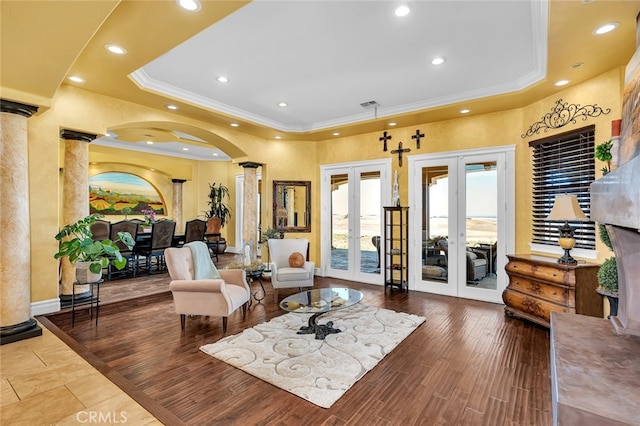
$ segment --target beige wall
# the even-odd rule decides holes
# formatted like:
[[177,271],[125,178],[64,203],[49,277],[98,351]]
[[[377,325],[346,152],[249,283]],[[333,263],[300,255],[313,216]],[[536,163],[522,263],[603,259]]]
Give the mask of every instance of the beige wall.
[[[200,162],[149,155],[128,151],[125,158],[116,150],[90,145],[91,173],[110,170],[126,171],[146,178],[159,188],[170,210],[171,178],[187,179],[184,185],[183,218],[187,220],[201,214],[207,207],[208,184],[214,182],[223,183],[229,187],[232,199],[230,205],[235,216],[235,176],[244,172],[237,162],[250,161],[262,164],[262,227],[266,228],[272,225],[272,180],[312,180],[312,233],[291,235],[311,239],[310,257],[319,267],[320,191],[320,165],[389,157],[391,152],[383,152],[379,132],[315,142],[266,140],[233,129],[187,119],[176,114],[148,108],[63,85],[53,100],[52,108],[28,120],[32,271],[32,302],[58,298],[57,261],[52,258],[56,250],[55,236],[60,225],[61,185],[59,170],[63,163],[59,130],[65,128],[101,135],[111,128],[138,122],[181,123],[192,133],[197,129],[199,137],[213,142],[234,158],[233,162]],[[621,117],[622,67],[578,85],[572,86],[553,96],[518,109],[476,116],[462,116],[458,119],[390,129],[393,138],[389,143],[389,150],[396,148],[399,141],[412,150],[409,155],[516,144],[516,251],[528,252],[531,223],[530,209],[531,157],[528,141],[590,125],[596,124],[596,144],[610,139],[610,122]],[[550,111],[559,97],[573,104],[596,105],[613,110],[610,114],[577,122],[527,139],[520,138],[528,127]],[[407,204],[407,165],[397,168],[397,155],[393,155],[393,168],[399,170],[402,203]],[[231,245],[235,240],[235,225],[233,221],[222,230]],[[426,134],[418,151],[411,136],[417,129]],[[603,260],[607,254],[601,245],[599,259]]]

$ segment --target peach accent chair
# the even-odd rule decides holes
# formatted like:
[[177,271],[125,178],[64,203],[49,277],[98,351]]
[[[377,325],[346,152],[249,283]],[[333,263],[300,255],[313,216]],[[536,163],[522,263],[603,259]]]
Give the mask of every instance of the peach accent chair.
[[303,287],[314,287],[314,262],[306,260],[302,267],[296,268],[289,265],[289,257],[295,252],[301,253],[306,259],[308,250],[309,243],[308,239],[301,238],[299,239],[268,239],[268,245],[272,263],[271,270],[272,270],[271,281],[274,291],[275,302],[278,303],[278,289],[283,288],[298,288],[301,292]]
[[[176,313],[180,314],[181,328],[185,329],[186,315],[197,315],[223,317],[223,332],[227,332],[227,317],[242,306],[243,320],[246,316],[246,311],[251,297],[250,290],[246,280],[246,274],[244,270],[223,269],[216,271],[220,274],[220,279],[195,279],[196,275],[192,253],[189,246],[178,248],[166,248],[165,253],[167,266],[172,279],[170,286],[175,304]],[[200,244],[200,250],[204,250],[206,257],[198,257],[211,263],[205,267],[216,269],[210,257],[207,246],[204,242],[193,242],[189,245]]]

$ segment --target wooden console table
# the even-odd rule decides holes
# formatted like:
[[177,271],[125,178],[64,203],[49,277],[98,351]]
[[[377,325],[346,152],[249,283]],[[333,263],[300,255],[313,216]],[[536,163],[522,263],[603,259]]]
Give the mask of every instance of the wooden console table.
[[603,303],[602,296],[595,291],[597,286],[597,272],[600,265],[587,263],[579,263],[575,265],[569,265],[557,263],[557,258],[533,255],[507,255],[509,261],[505,268],[509,278],[509,285],[503,292],[502,297],[505,304],[505,314],[526,319],[546,327],[550,326],[551,311],[559,311],[573,313],[603,318]]

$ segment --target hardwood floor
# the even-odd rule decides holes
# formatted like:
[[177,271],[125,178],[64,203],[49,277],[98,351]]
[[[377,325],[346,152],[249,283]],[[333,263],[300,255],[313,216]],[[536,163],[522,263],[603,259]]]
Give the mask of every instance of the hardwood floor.
[[[198,348],[284,313],[274,304],[269,281],[264,281],[267,294],[263,304],[254,303],[244,321],[239,310],[229,318],[228,332],[223,335],[221,318],[188,317],[186,330],[182,333],[168,288],[169,278],[165,274],[131,280],[113,281],[101,289],[102,303],[98,327],[84,313],[76,316],[76,325],[72,329],[70,312],[62,312],[38,319],[165,424],[213,425],[254,424],[274,425],[305,424],[430,424],[551,425],[551,403],[549,345],[549,333],[547,329],[513,318],[506,318],[500,305],[414,292],[385,294],[381,287],[316,276],[316,286],[348,286],[360,289],[365,294],[362,303],[424,316],[428,319],[329,409],[323,409],[201,352]],[[137,285],[160,290],[158,294],[135,299],[115,301],[114,293],[135,293]],[[280,298],[290,294],[282,290]]]

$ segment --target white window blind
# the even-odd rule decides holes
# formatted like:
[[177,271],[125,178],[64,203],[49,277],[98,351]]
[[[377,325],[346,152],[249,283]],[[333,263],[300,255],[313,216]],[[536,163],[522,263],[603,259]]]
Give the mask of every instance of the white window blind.
[[[552,245],[557,245],[558,229],[564,222],[544,220],[552,209],[555,196],[559,194],[575,194],[583,211],[590,217],[590,185],[595,179],[594,142],[595,126],[590,126],[578,130],[535,141],[528,143],[533,150],[533,191],[532,195],[533,235],[532,243]],[[595,224],[591,222],[568,222],[575,230],[576,248],[595,249]]]

